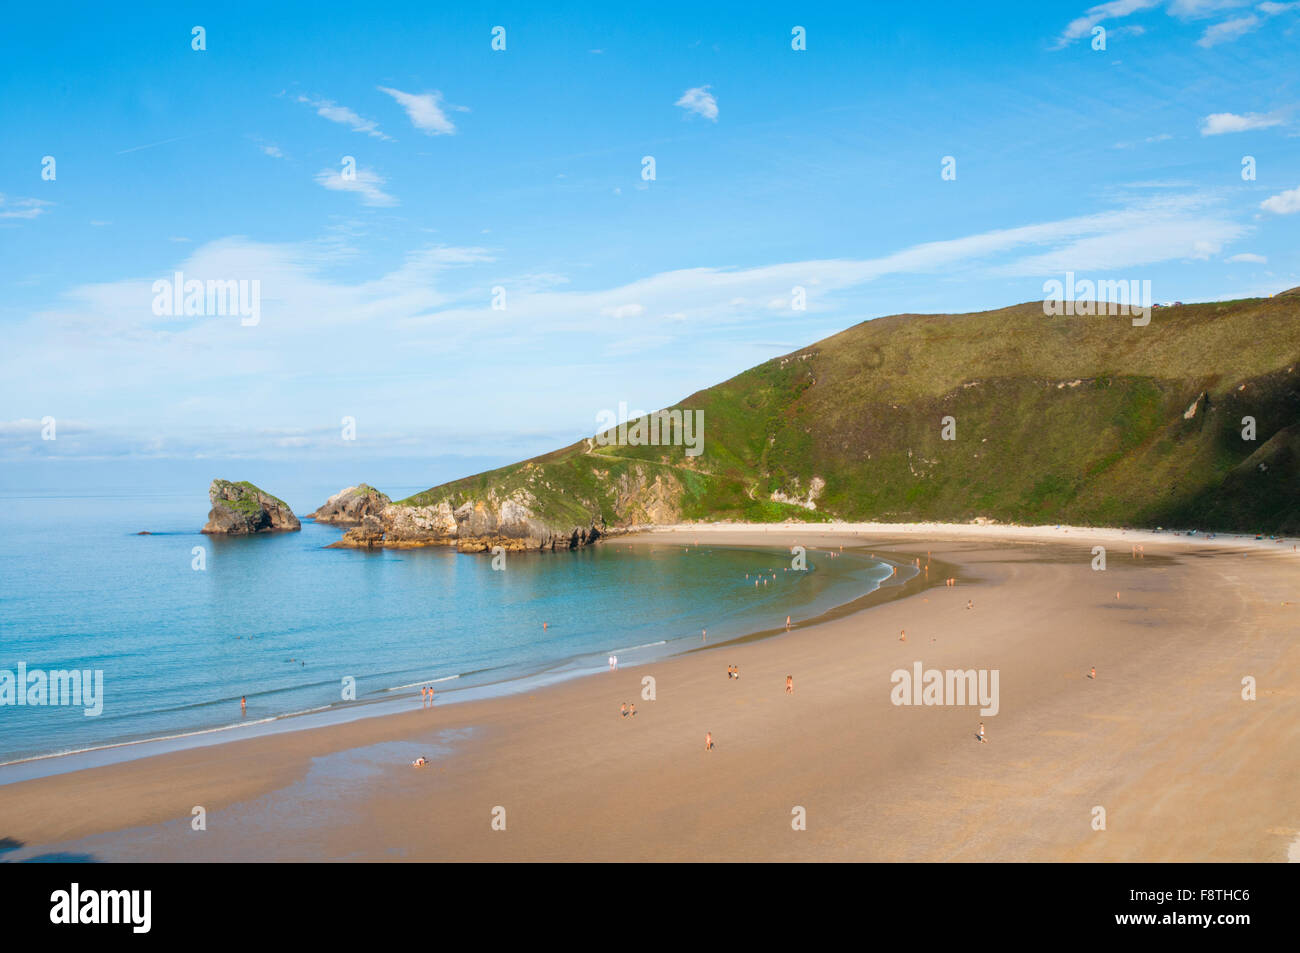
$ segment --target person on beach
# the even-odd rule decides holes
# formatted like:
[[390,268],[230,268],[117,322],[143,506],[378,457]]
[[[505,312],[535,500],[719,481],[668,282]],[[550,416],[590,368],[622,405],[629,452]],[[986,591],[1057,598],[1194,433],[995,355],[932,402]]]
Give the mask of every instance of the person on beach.
[[706,736],[705,751],[713,750],[714,744],[711,733],[712,732],[706,731]]
[[793,679],[792,675],[787,675],[786,684],[786,694],[791,696],[794,692],[793,683]]
[[786,626],[787,631],[791,626],[791,616],[787,615]]
[[985,730],[984,725],[980,721],[977,736],[980,743],[986,743]]
[[411,763],[413,766],[418,767],[427,765],[428,761],[426,757],[422,756],[417,759]]
[[968,602],[966,608],[969,609],[973,609],[973,599],[968,599]]
[[608,659],[609,671],[615,671],[617,667],[617,657],[611,654]]
[[630,717],[635,717],[636,713],[635,704],[630,705],[628,713]]
[[905,630],[900,630],[899,641],[906,642]]
[[621,705],[621,717],[625,718],[628,717],[628,705],[626,702]]
[[1096,670],[1095,666],[1090,669],[1090,673],[1089,678],[1096,680]]
[[240,701],[241,709],[241,715],[246,713],[246,698],[242,696]]

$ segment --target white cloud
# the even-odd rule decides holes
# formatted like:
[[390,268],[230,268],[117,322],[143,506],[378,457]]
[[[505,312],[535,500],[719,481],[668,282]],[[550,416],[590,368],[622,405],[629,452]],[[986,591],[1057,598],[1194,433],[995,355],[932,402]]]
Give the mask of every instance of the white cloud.
[[1283,119],[1277,114],[1252,114],[1238,115],[1231,113],[1215,113],[1207,116],[1202,120],[1200,130],[1202,136],[1208,136],[1240,132],[1277,126],[1283,124]]
[[1233,41],[1257,28],[1262,21],[1256,15],[1251,14],[1228,20],[1212,25],[1206,29],[1201,38],[1197,41],[1197,45],[1203,48],[1210,48],[1221,43]]
[[1169,5],[1169,13],[1174,16],[1189,19],[1201,18],[1214,15],[1223,11],[1248,5],[1252,0],[1172,0]]
[[[382,86],[377,88],[397,101],[405,110],[412,124],[419,130],[428,135],[447,135],[454,134],[456,130],[455,126],[442,109],[442,94],[438,91],[420,94],[414,94]],[[462,111],[469,111],[463,107],[448,107]]]
[[34,219],[41,215],[52,203],[44,200],[33,198],[21,198],[10,202],[3,193],[0,193],[0,219]]
[[297,101],[313,107],[320,116],[332,122],[348,126],[355,131],[388,141],[392,141],[390,137],[380,131],[377,122],[364,118],[348,107],[339,105],[329,100],[313,99],[299,95]]
[[267,155],[274,158],[284,158],[284,154],[275,144],[263,144],[258,147]]
[[354,192],[362,196],[363,204],[370,206],[391,206],[399,204],[396,198],[382,190],[382,186],[386,183],[385,179],[369,169],[356,169],[351,177],[344,176],[341,170],[327,168],[318,172],[315,178],[316,182],[329,190]]
[[1061,48],[1082,37],[1090,35],[1094,27],[1100,24],[1104,20],[1124,17],[1159,5],[1160,0],[1110,0],[1112,1],[1091,7],[1081,16],[1070,22],[1057,41],[1056,48]]
[[1294,189],[1284,191],[1265,200],[1260,205],[1261,209],[1281,215],[1292,214],[1300,212],[1300,186]]
[[687,110],[688,114],[693,113],[715,122],[719,113],[716,98],[709,92],[710,86],[707,85],[688,89],[675,104]]
[[[1121,19],[1130,15],[1164,5],[1168,15],[1184,21],[1210,18],[1252,6],[1266,18],[1300,7],[1300,2],[1281,3],[1275,2],[1255,3],[1251,0],[1167,0],[1113,0],[1089,8],[1080,16],[1070,22],[1056,41],[1055,48],[1060,49],[1081,38],[1091,35],[1093,28],[1106,21]],[[1208,27],[1197,42],[1200,47],[1207,48],[1234,40],[1258,28],[1264,21],[1254,13],[1245,12],[1240,16],[1232,17]],[[1141,26],[1109,27],[1111,35],[1130,33],[1140,35],[1145,32]]]
[[645,310],[643,306],[639,304],[634,303],[630,304],[625,304],[603,308],[601,314],[617,319],[622,319],[641,316]]
[[1261,255],[1250,253],[1241,253],[1228,257],[1225,261],[1231,263],[1243,263],[1266,264],[1267,258]]

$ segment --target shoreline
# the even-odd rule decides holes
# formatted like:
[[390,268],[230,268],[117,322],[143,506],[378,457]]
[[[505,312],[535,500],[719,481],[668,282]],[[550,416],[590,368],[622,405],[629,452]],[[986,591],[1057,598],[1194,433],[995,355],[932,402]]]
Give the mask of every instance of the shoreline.
[[[122,740],[75,749],[30,755],[0,762],[0,786],[196,748],[353,722],[361,719],[386,717],[409,710],[409,702],[416,697],[413,689],[424,684],[438,685],[481,674],[485,671],[465,672],[383,689],[363,699],[344,704],[334,703],[300,711],[273,714],[253,721],[234,722],[174,733]],[[598,666],[580,667],[584,653],[550,660],[544,668],[515,675],[504,674],[512,666],[502,666],[502,676],[460,688],[439,688],[438,705],[452,705],[532,691],[568,680],[595,676],[604,670]],[[868,591],[844,603],[833,605],[809,618],[793,623],[791,629],[814,625],[867,606],[889,580],[884,580]],[[714,644],[721,645],[769,637],[788,630],[782,627],[742,632]],[[652,658],[628,662],[625,667],[648,664],[656,660],[700,650],[696,647],[682,647]],[[685,642],[686,636],[671,640],[611,649],[611,653],[622,654],[667,644],[671,641]],[[895,592],[891,585],[889,599],[912,593],[913,589]],[[614,536],[624,543],[655,541]],[[757,543],[737,546],[762,551],[767,547]],[[894,565],[884,555],[878,561]]]
[[[933,556],[958,566],[961,594],[936,586],[771,638],[714,644],[631,668],[510,695],[191,749],[0,786],[0,814],[25,848],[72,845],[98,859],[846,859],[1283,860],[1300,830],[1300,818],[1284,794],[1300,781],[1300,766],[1284,757],[1300,738],[1300,651],[1285,638],[1298,616],[1289,601],[1300,562],[1286,542],[1221,536],[1213,540],[1148,531],[1027,528],[973,527],[877,525],[861,546]],[[990,746],[972,745],[970,712],[890,706],[887,673],[914,661],[1002,669],[1003,710],[990,718]],[[647,543],[681,532],[754,546],[769,540],[847,542],[858,526],[689,524],[640,534]],[[296,805],[312,818],[313,839],[288,829],[260,829],[256,804]],[[318,806],[315,798],[337,781],[327,766],[366,764],[370,780],[333,793],[342,813]],[[198,803],[224,820],[197,857],[187,836],[189,807]],[[489,806],[512,804],[514,837],[492,839],[486,820]],[[1089,543],[1119,541],[1106,574],[1088,571]],[[790,804],[806,803],[816,823],[793,842],[788,834]],[[1107,803],[1114,833],[1100,838],[1088,826],[1088,810]],[[1259,701],[1248,706],[1236,698],[1242,670],[1259,678]],[[406,754],[426,746],[439,752],[429,772],[411,770]],[[632,698],[640,710],[635,727],[617,718],[618,703]],[[641,700],[641,677],[652,673],[659,686],[656,701]],[[697,751],[706,724],[715,732],[718,752]],[[745,681],[722,680],[721,666],[740,661]],[[794,701],[779,691],[786,671],[797,673]],[[1152,549],[1141,562],[1129,559],[1129,542]],[[1086,677],[1091,663],[1105,676],[1095,683]],[[901,622],[910,640],[895,640]]]

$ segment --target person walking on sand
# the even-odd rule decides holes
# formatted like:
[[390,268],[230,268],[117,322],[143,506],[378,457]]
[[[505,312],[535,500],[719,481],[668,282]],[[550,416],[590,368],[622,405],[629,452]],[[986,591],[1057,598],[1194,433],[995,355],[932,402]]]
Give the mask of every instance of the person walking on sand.
[[635,717],[636,713],[635,705],[634,703],[630,705],[628,713],[630,717]]
[[1095,666],[1090,669],[1090,673],[1089,678],[1095,680],[1096,678],[1096,670]]
[[621,705],[621,717],[625,718],[628,717],[628,705],[626,702]]
[[713,750],[714,744],[711,733],[712,732],[706,731],[705,748],[706,751]]
[[980,721],[977,736],[980,743],[985,743],[986,741],[984,724]]
[[899,641],[906,642],[905,630],[900,630]]
[[793,683],[793,679],[792,675],[787,675],[786,684],[786,694],[791,696],[794,692]]

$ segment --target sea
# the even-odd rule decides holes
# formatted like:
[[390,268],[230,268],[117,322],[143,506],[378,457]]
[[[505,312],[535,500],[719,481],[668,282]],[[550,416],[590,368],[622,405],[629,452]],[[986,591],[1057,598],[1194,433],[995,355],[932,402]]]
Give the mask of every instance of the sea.
[[[434,686],[438,704],[514,691],[606,670],[612,654],[626,667],[702,646],[749,634],[811,619],[875,590],[893,567],[866,554],[808,551],[805,571],[794,569],[791,551],[782,547],[721,547],[680,533],[633,547],[615,537],[574,552],[507,554],[501,569],[488,554],[460,554],[450,547],[373,551],[328,548],[344,531],[304,519],[301,531],[235,539],[201,535],[208,510],[206,482],[152,484],[146,471],[117,483],[20,479],[0,485],[0,696],[6,673],[72,671],[102,673],[102,692],[92,705],[0,705],[0,782],[57,771],[60,754],[110,752],[113,758],[176,747],[419,706],[421,686]],[[303,516],[345,485],[300,476],[287,487],[259,483]],[[424,486],[414,486],[383,487],[395,500]]]

